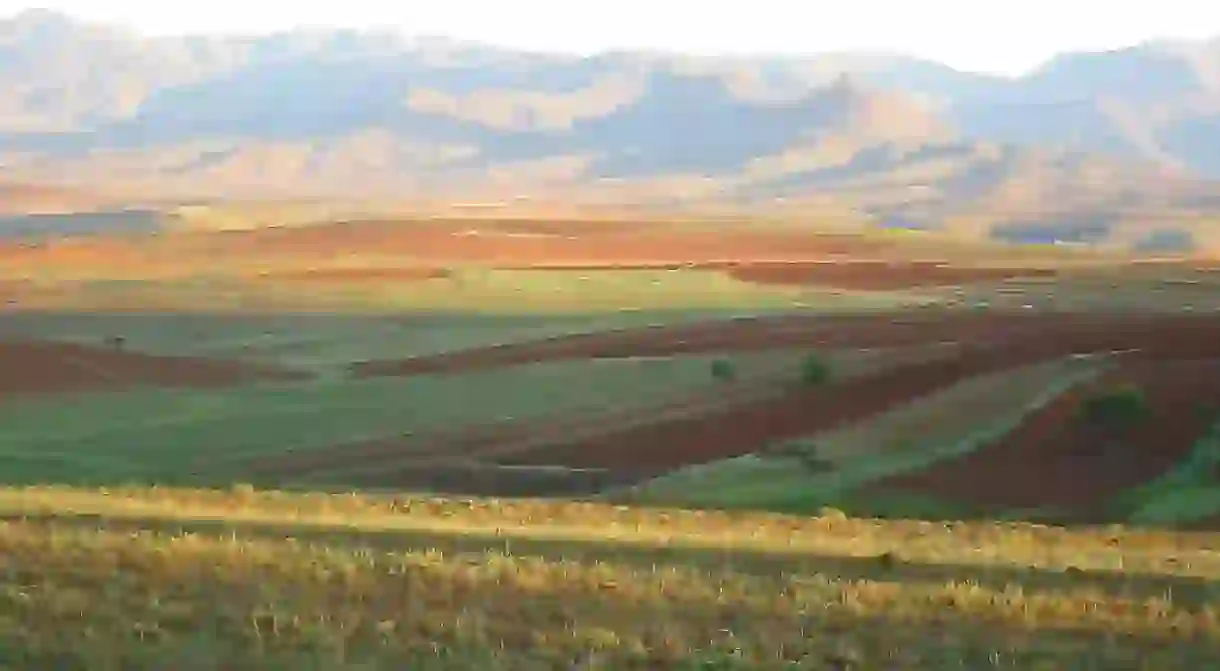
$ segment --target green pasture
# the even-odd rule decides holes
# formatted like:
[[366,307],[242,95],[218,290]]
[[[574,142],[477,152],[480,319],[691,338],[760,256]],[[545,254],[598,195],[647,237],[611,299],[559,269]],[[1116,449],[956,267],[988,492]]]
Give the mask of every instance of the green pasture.
[[[0,405],[0,477],[9,482],[113,483],[127,480],[169,483],[224,482],[242,478],[242,458],[422,432],[459,429],[465,425],[614,409],[646,408],[716,384],[710,371],[716,354],[666,358],[540,363],[461,375],[376,379],[322,378],[312,382],[264,384],[221,390],[146,390],[83,393],[8,401]],[[791,369],[794,378],[801,351],[781,351],[738,356],[733,359],[743,377],[777,375]]]
[[394,315],[308,314],[265,314],[259,315],[143,313],[76,313],[72,312],[18,313],[0,319],[0,340],[38,339],[99,346],[111,335],[122,334],[130,350],[157,354],[246,359],[312,369],[343,367],[355,361],[411,357],[574,334],[600,332],[664,324],[677,325],[763,312],[712,310],[661,310],[634,312],[577,313],[548,315],[485,315],[442,312]]

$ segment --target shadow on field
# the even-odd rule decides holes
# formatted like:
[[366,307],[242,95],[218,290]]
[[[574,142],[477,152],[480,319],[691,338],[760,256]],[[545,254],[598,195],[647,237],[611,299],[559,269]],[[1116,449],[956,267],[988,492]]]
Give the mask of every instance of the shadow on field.
[[1065,571],[1025,566],[995,566],[955,563],[933,564],[902,561],[900,550],[877,556],[859,557],[736,548],[729,549],[683,545],[658,545],[647,542],[573,539],[538,539],[500,536],[484,532],[456,533],[404,530],[322,528],[303,525],[248,523],[225,520],[176,521],[163,519],[109,518],[99,515],[4,515],[0,519],[57,528],[92,529],[125,532],[142,530],[171,534],[189,533],[272,541],[290,538],[301,542],[394,552],[437,551],[448,553],[503,553],[518,557],[535,557],[549,560],[600,561],[643,568],[666,565],[761,576],[785,574],[817,574],[833,580],[891,582],[940,586],[946,583],[972,583],[993,591],[1016,586],[1026,593],[1062,591],[1065,587],[1096,590],[1111,596],[1142,600],[1171,594],[1178,606],[1195,611],[1211,603],[1218,582],[1198,577],[1127,571],[1070,568]]

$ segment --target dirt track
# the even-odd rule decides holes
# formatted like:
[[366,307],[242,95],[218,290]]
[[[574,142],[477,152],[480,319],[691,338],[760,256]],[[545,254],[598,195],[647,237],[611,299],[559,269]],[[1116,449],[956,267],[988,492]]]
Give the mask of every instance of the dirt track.
[[[983,506],[1029,508],[1052,506],[1087,513],[1100,513],[1100,506],[1125,489],[1142,484],[1162,474],[1189,454],[1194,444],[1216,420],[1220,407],[1220,361],[1186,361],[1168,362],[1138,361],[1127,364],[1096,382],[1069,391],[998,442],[949,462],[938,464],[920,472],[905,474],[874,483],[877,491],[915,491],[943,499]],[[1103,430],[1077,417],[1082,399],[1094,390],[1125,382],[1134,383],[1147,395],[1151,417],[1128,430]]]
[[239,362],[182,357],[154,356],[145,354],[122,352],[71,344],[36,342],[0,343],[0,398],[16,395],[123,389],[144,386],[189,387],[218,387],[264,380],[280,380],[303,379],[308,375],[291,371]]

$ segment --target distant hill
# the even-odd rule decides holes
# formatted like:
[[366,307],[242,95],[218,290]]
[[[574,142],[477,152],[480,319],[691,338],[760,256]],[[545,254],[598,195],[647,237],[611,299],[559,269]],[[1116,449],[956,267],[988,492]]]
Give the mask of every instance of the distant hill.
[[10,181],[59,182],[185,197],[506,198],[522,195],[671,206],[706,203],[759,210],[809,212],[822,205],[853,209],[886,226],[951,229],[974,235],[1035,242],[1114,242],[1153,250],[1220,246],[1208,223],[1220,205],[1220,41],[1147,44],[1115,52],[1064,54],[1018,80],[955,71],[938,63],[882,54],[831,54],[809,57],[711,58],[640,53],[608,53],[585,58],[521,52],[443,39],[357,31],[291,32],[255,37],[144,38],[121,28],[88,24],[46,10],[29,10],[0,23],[0,165]]

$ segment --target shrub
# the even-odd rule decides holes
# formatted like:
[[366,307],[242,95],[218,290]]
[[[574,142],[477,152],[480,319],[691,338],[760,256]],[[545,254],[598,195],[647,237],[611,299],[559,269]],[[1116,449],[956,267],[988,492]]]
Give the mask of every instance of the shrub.
[[829,365],[821,356],[816,353],[811,353],[802,360],[800,372],[802,383],[810,385],[818,385],[827,382],[831,377],[831,370]]
[[1127,425],[1140,420],[1147,416],[1149,410],[1144,392],[1134,385],[1124,385],[1096,393],[1084,399],[1080,409],[1081,416],[1090,423],[1106,426],[1118,426]]
[[842,510],[832,507],[826,506],[828,507],[822,507],[818,512],[817,517],[827,520],[836,521],[845,521],[849,519],[848,515]]
[[717,359],[711,362],[711,374],[713,378],[719,381],[730,381],[736,379],[737,375],[736,369],[731,361],[724,359]]

